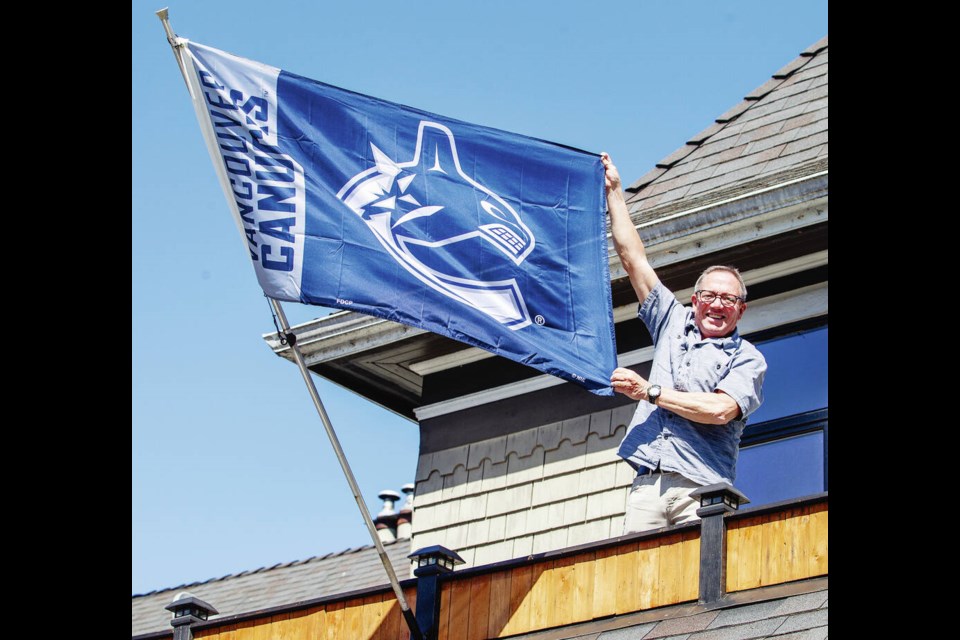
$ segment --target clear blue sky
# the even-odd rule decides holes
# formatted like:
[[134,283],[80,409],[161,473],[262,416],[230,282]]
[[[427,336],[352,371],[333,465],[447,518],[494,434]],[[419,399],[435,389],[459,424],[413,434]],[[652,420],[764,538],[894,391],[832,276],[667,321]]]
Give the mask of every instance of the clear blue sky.
[[[827,33],[827,0],[796,2],[698,0],[686,2],[526,0],[368,2],[222,0],[154,2],[132,0],[132,594],[138,594],[366,545],[372,543],[297,368],[272,353],[260,336],[273,330],[271,316],[216,178],[183,82],[155,11],[167,5],[176,35],[333,85],[448,116],[613,156],[628,185]],[[316,376],[316,384],[373,516],[382,506],[376,494],[414,481],[419,439],[416,425]],[[290,322],[300,323],[329,312],[322,308],[284,304]]]

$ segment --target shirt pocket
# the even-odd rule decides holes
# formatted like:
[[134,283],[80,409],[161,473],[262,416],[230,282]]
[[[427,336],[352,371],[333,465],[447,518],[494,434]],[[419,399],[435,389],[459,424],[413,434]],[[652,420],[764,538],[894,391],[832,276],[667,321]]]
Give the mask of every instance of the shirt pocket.
[[729,371],[733,358],[720,348],[713,345],[703,345],[698,350],[697,357],[691,359],[691,373],[689,382],[691,387],[703,392],[713,392]]

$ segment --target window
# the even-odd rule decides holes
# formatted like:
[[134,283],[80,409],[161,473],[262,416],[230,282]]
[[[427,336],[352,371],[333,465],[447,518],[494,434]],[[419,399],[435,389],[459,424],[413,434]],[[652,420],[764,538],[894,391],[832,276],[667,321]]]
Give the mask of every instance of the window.
[[821,326],[816,328],[793,333],[773,339],[754,343],[764,356],[768,365],[763,387],[764,401],[760,408],[748,418],[748,426],[828,406],[827,389],[828,364],[827,355],[828,326]]
[[741,441],[735,486],[751,500],[748,506],[756,506],[817,493],[827,490],[828,419],[827,414],[828,326],[822,326],[755,343],[767,360],[768,368],[764,383],[764,403],[749,419]]
[[748,427],[742,440],[737,467],[736,487],[750,499],[750,506],[756,506],[822,492],[827,489],[827,409],[805,413]]

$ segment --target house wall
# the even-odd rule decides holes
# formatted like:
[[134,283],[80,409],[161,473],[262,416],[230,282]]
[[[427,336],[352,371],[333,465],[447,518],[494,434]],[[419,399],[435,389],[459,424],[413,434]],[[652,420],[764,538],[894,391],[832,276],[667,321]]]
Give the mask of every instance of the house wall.
[[627,490],[636,472],[615,454],[635,407],[634,402],[477,441],[421,454],[418,461],[412,549],[439,544],[456,551],[470,567],[605,539],[621,535]]

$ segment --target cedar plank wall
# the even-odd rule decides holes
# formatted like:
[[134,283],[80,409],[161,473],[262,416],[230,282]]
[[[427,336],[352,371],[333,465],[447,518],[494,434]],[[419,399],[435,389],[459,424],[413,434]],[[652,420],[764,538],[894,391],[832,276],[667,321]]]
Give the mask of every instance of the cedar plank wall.
[[[221,626],[194,630],[194,638],[200,640],[409,640],[410,634],[401,614],[399,604],[392,590],[388,590],[383,593],[330,603],[309,608]],[[404,595],[411,609],[415,610],[416,591],[414,587],[404,589]]]
[[826,502],[805,505],[752,517],[730,520],[727,524],[726,592],[731,592],[827,574],[828,554],[827,541],[828,507]]

